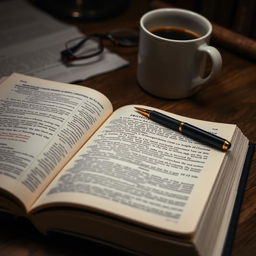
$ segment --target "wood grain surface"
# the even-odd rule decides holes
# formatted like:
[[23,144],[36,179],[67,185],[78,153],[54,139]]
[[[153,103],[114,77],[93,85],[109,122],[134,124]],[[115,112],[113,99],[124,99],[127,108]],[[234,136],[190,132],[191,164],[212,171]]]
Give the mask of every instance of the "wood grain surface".
[[[252,143],[256,141],[256,63],[226,50],[219,48],[223,58],[223,69],[216,78],[204,87],[195,95],[189,98],[180,100],[171,100],[158,98],[148,94],[142,90],[136,80],[137,58],[137,48],[119,48],[106,44],[110,50],[117,53],[130,62],[127,67],[95,77],[81,83],[81,84],[95,89],[105,94],[111,101],[115,109],[127,104],[143,104],[163,109],[178,114],[199,119],[219,122],[236,123]],[[38,233],[28,222],[15,219],[0,217],[0,256],[70,256],[101,255],[106,252],[110,255],[125,255],[127,254],[92,242],[70,238],[45,236]],[[232,256],[251,256],[256,254],[256,156],[254,155],[239,219],[232,251]],[[93,32],[107,32],[116,28],[138,28],[140,16],[151,8],[149,1],[143,0],[138,1],[132,0],[128,10],[120,16],[102,21],[82,23],[75,24],[86,34]]]

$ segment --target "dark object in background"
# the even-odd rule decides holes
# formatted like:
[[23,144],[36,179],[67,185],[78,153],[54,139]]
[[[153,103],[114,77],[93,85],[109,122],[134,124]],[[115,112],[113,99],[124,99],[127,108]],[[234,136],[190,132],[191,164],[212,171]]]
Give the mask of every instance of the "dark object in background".
[[110,17],[112,16],[121,14],[128,6],[130,0],[34,0],[35,5],[44,10],[57,17],[62,18],[76,20],[96,20]]

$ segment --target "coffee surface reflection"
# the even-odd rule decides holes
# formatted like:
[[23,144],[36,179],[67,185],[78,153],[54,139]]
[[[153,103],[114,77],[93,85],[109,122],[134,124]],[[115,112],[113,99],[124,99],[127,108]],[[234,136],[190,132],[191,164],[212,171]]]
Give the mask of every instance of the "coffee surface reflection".
[[158,36],[166,39],[179,40],[190,40],[195,39],[200,37],[201,36],[197,33],[192,31],[185,28],[170,26],[162,26],[160,27],[156,27],[149,30],[152,33]]

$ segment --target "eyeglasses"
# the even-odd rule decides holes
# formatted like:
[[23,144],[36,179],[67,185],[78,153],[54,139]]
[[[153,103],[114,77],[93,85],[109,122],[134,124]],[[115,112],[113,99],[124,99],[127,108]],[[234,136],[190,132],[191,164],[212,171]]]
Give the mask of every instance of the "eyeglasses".
[[89,35],[85,37],[81,37],[73,39],[65,43],[66,50],[61,51],[61,58],[63,62],[68,63],[79,60],[86,59],[99,55],[103,52],[104,48],[103,40],[107,39],[111,41],[113,45],[117,46],[128,47],[138,46],[138,38],[139,38],[137,30],[123,29],[115,30],[107,34],[97,34],[97,33]]

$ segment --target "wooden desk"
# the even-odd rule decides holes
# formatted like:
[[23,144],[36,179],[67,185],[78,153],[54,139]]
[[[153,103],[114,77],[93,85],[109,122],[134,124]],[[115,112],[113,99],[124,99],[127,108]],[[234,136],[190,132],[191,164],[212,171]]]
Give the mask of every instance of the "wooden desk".
[[[166,100],[157,98],[148,94],[139,87],[136,78],[137,56],[137,48],[128,49],[113,47],[108,47],[113,51],[115,51],[130,62],[129,66],[91,79],[82,83],[87,86],[102,92],[111,100],[115,109],[126,104],[144,104],[170,111],[171,112],[195,118],[221,122],[236,123],[252,142],[256,142],[256,63],[242,58],[223,49],[219,48],[223,57],[223,69],[216,79],[207,85],[193,97],[181,100]],[[68,240],[63,238],[56,240],[48,237],[44,237],[39,234],[29,224],[0,219],[0,256],[55,256],[59,255],[70,256],[100,255],[101,250],[110,255],[127,255],[112,249],[103,247],[94,243],[67,238]],[[235,238],[232,256],[250,256],[256,254],[256,153],[254,159],[248,180],[245,194]],[[132,0],[129,10],[121,16],[107,20],[91,23],[77,24],[85,33],[96,32],[107,32],[114,28],[127,27],[137,28],[140,16],[150,8],[148,1],[141,1]]]

